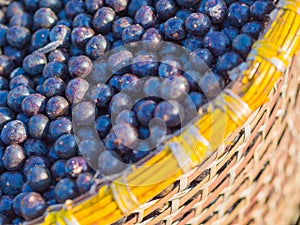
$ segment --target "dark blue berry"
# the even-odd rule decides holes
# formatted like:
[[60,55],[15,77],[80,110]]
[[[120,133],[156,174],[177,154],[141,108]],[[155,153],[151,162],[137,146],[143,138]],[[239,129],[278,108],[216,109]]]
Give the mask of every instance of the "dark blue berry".
[[133,58],[133,57],[132,53],[126,50],[122,50],[117,53],[112,54],[108,59],[107,64],[108,67],[113,74],[123,74],[129,71],[129,68],[132,62]]
[[29,185],[28,182],[25,182],[22,186],[22,192],[24,193],[28,192],[32,192],[33,191]]
[[190,14],[192,14],[192,12],[190,10],[186,9],[181,9],[176,12],[176,17],[180,18],[185,21]]
[[23,165],[25,161],[26,157],[26,155],[24,149],[20,146],[16,144],[11,144],[13,145],[9,145],[5,150],[2,157],[3,163],[6,169],[10,171],[16,171],[20,169]]
[[66,160],[57,160],[51,167],[51,172],[52,176],[55,180],[59,180],[66,177],[65,168],[65,166]]
[[195,108],[197,110],[207,102],[207,101],[204,95],[198,92],[191,92],[189,95],[189,97],[193,104],[194,105],[192,109]]
[[48,207],[52,205],[57,204],[57,203],[55,199],[55,190],[53,186],[51,186],[49,190],[43,193],[43,195],[42,195],[44,199],[47,203]]
[[223,76],[212,72],[209,72],[206,74],[200,79],[199,84],[201,90],[204,94],[207,99],[210,100],[215,97],[222,91],[225,86],[225,80]]
[[66,91],[65,90],[66,97],[71,104],[76,104],[81,101],[82,101],[86,94],[89,88],[89,85],[87,81],[83,79],[79,78],[74,78],[76,79],[73,79],[67,84]]
[[9,84],[7,79],[1,76],[0,77],[0,90],[8,90],[9,88]]
[[207,0],[204,6],[204,11],[211,19],[213,24],[214,23],[219,23],[223,22],[226,18],[227,14],[227,7],[226,3],[222,0]]
[[143,87],[143,91],[146,97],[158,96],[159,94],[159,92],[161,84],[161,79],[160,79],[156,77],[151,77],[145,81]]
[[93,26],[96,31],[102,34],[104,34],[110,32],[112,29],[113,22],[115,18],[116,15],[114,10],[112,8],[106,7],[102,7],[94,14],[93,21]]
[[40,194],[35,192],[32,192],[27,194],[22,198],[21,203],[21,213],[23,217],[27,220],[32,220],[42,215],[45,211],[47,207],[47,205],[45,201]]
[[77,157],[73,157],[67,160],[65,164],[65,173],[69,176],[75,178],[76,176],[77,178],[80,173],[88,172],[89,168],[84,158],[79,156],[75,156]]
[[24,148],[28,157],[34,155],[42,156],[46,156],[48,152],[47,146],[43,140],[41,140],[30,138],[24,144]]
[[33,168],[34,167],[38,166],[42,167],[46,167],[50,166],[50,162],[45,157],[41,156],[33,155],[34,156],[30,156],[26,161],[23,167],[23,173],[26,177],[28,174],[29,170]]
[[181,67],[178,61],[175,59],[170,58],[170,59],[161,60],[163,61],[160,65],[159,67],[158,74],[160,77],[165,78],[172,76],[180,75],[182,72],[180,68],[182,68]]
[[27,75],[25,71],[22,67],[19,67],[15,69],[10,73],[9,78],[12,79],[17,76],[22,75],[26,76]]
[[202,48],[203,44],[203,38],[198,36],[192,35],[189,34],[185,40],[184,41],[184,47],[191,51],[193,51],[199,48]]
[[22,102],[26,96],[28,96],[34,92],[31,87],[24,85],[20,85],[22,86],[18,86],[10,91],[8,96],[7,103],[9,107],[13,110],[17,112],[19,112],[22,110],[21,106]]
[[250,8],[251,15],[254,20],[264,21],[265,20],[268,18],[268,15],[275,7],[272,1],[268,1],[258,0],[259,1],[255,1]]
[[164,23],[164,33],[166,37],[172,40],[174,40],[176,41],[184,39],[186,35],[184,22],[182,19],[174,17],[173,17],[169,19]]
[[52,42],[57,41],[62,41],[61,47],[69,47],[71,43],[71,29],[68,27],[64,25],[57,25],[53,27],[50,32],[49,37]]
[[138,125],[137,119],[135,113],[135,112],[128,110],[124,110],[122,111],[116,116],[115,120],[115,124],[127,123],[133,126],[133,127],[137,127]]
[[14,119],[15,115],[13,111],[10,108],[6,107],[0,107],[0,129],[2,129],[5,124]]
[[210,50],[206,49],[196,49],[196,50],[190,53],[190,57],[189,59],[192,65],[195,70],[201,72],[207,70],[208,66],[210,68],[213,66],[214,58]]
[[209,49],[213,55],[217,56],[221,56],[222,55],[228,51],[230,47],[230,42],[227,36],[221,32],[215,31],[211,31],[204,37],[203,42],[204,47]]
[[47,115],[50,119],[54,119],[60,116],[64,116],[64,115],[68,114],[69,109],[69,105],[68,101],[64,98],[60,96],[54,96],[49,99],[46,106],[46,113]]
[[55,13],[49,8],[41,8],[37,10],[34,15],[34,25],[38,28],[50,28],[54,26],[58,19]]
[[22,102],[22,110],[26,115],[31,116],[42,113],[45,111],[46,103],[46,97],[40,94],[36,93],[34,94],[32,94],[24,98],[24,99]]
[[179,5],[184,8],[192,8],[196,6],[201,0],[176,0],[176,1],[178,4]]
[[95,34],[94,30],[88,27],[77,27],[72,30],[71,37],[72,43],[76,46],[81,49],[84,49],[86,44]]
[[20,76],[14,77],[14,78],[10,80],[9,87],[11,90],[15,88],[16,87],[24,85],[26,85],[30,87],[33,87],[33,84],[32,79],[31,81],[29,77],[22,75],[18,75]]
[[109,111],[114,113],[116,114],[120,112],[125,109],[127,109],[131,102],[131,100],[130,96],[122,92],[118,93],[113,96],[109,105]]
[[12,208],[14,212],[16,215],[21,217],[22,216],[21,213],[21,202],[22,198],[28,193],[21,193],[17,195],[13,200],[12,204]]
[[73,0],[68,1],[65,5],[65,12],[68,18],[72,19],[77,15],[81,13],[84,13],[85,11],[85,2],[83,1]]
[[26,125],[22,122],[18,120],[14,120],[9,122],[5,125],[4,126],[1,131],[1,140],[6,144],[14,144],[14,143],[18,144],[24,142],[27,138],[27,130]]
[[70,50],[69,48],[70,52],[70,55],[73,56],[77,56],[85,54],[85,52],[81,49],[79,48],[75,45],[71,45]]
[[79,193],[82,194],[83,194],[90,190],[91,187],[95,182],[93,178],[93,174],[91,173],[86,173],[88,172],[79,174],[76,180],[76,184],[78,188]]
[[115,92],[113,88],[108,85],[103,84],[99,84],[94,88],[92,89],[91,94],[91,100],[95,102],[98,107],[100,107],[104,108],[108,106],[108,104]]
[[24,11],[24,7],[22,3],[20,2],[14,1],[12,2],[8,5],[8,6],[6,10],[6,15],[9,19],[10,18],[17,14],[22,14]]
[[7,101],[8,93],[10,93],[6,90],[1,90],[1,87],[0,89],[0,107],[6,107],[7,105]]
[[61,117],[52,121],[49,126],[49,137],[53,140],[55,140],[61,136],[65,134],[70,134],[72,130],[72,123],[69,117]]
[[22,62],[25,57],[27,53],[27,50],[25,49],[20,49],[13,47],[9,46],[4,47],[3,49],[3,53],[10,58],[15,65],[18,66],[22,65]]
[[242,4],[238,2],[234,2],[236,3],[231,4],[228,10],[228,20],[231,25],[238,27],[242,27],[245,23],[249,21],[251,16],[250,13],[250,9],[248,5]]
[[135,75],[143,77],[154,76],[157,74],[158,70],[159,62],[151,55],[140,55],[134,58],[131,66],[131,70]]
[[29,12],[33,12],[37,10],[39,6],[39,1],[41,0],[24,0],[23,2],[25,6],[25,7]]
[[38,114],[30,118],[29,122],[28,123],[28,131],[31,137],[35,138],[36,139],[41,139],[45,137],[48,132],[49,120],[46,116],[42,114]]
[[48,61],[50,62],[54,61],[66,63],[69,57],[69,54],[66,49],[57,49],[53,51],[48,55]]
[[0,75],[3,76],[7,76],[14,70],[15,66],[15,65],[12,59],[11,60],[8,56],[4,55],[0,55]]
[[29,55],[24,58],[23,63],[23,67],[26,73],[27,73],[30,75],[35,76],[42,73],[44,67],[47,62],[47,60],[46,56],[42,53],[35,52],[35,53]]
[[57,202],[62,203],[69,199],[73,199],[79,195],[78,190],[76,184],[74,180],[70,178],[64,178],[56,184],[55,190],[55,194]]
[[164,21],[174,16],[175,15],[178,8],[178,7],[175,1],[173,0],[157,0],[155,4],[155,8],[159,19],[163,21]]
[[185,26],[187,31],[192,34],[195,35],[200,36],[204,36],[210,29],[212,25],[211,26],[211,22],[208,16],[202,13],[194,13],[187,17],[187,18],[185,21]]
[[143,35],[142,37],[143,45],[146,49],[151,51],[157,49],[160,45],[162,40],[162,36],[158,30],[154,28],[149,28],[151,29],[146,30]]
[[95,120],[95,114],[97,113],[95,107],[95,106],[92,102],[88,101],[82,101],[75,106],[73,107],[72,114],[73,121],[79,126],[89,126],[93,124]]
[[0,24],[0,47],[3,47],[7,45],[7,41],[6,36],[8,29],[8,27],[2,24]]
[[111,131],[112,132],[114,133],[114,138],[113,140],[117,147],[117,151],[122,154],[127,153],[129,148],[134,148],[138,139],[138,134],[136,128],[131,125],[127,123],[121,123],[123,124],[118,124],[114,125]]
[[161,85],[160,89],[160,93],[163,99],[169,100],[170,99],[180,99],[189,93],[189,86],[188,82],[184,76],[173,76],[166,79],[164,79]]
[[149,128],[146,126],[139,126],[138,130],[138,134],[140,139],[145,139],[149,138],[151,134]]
[[[3,194],[5,195],[14,196],[20,193],[21,191],[22,186],[24,183],[25,178],[24,177],[20,172],[5,172],[0,175],[0,186]],[[1,209],[0,211],[1,213]]]
[[24,220],[20,218],[17,217],[15,218],[10,222],[14,225],[19,225],[25,222],[24,221]]
[[113,8],[115,12],[120,12],[125,10],[129,1],[130,0],[105,0],[105,2],[109,7]]
[[196,70],[188,70],[183,73],[183,75],[186,79],[189,85],[190,90],[193,91],[198,91],[199,89],[199,87],[198,82],[202,75],[202,73]]
[[102,138],[103,138],[107,135],[110,130],[112,126],[111,119],[110,120],[110,115],[102,115],[100,116],[96,119],[95,126],[99,136]]
[[84,78],[88,76],[91,73],[92,69],[92,61],[87,56],[81,55],[79,56],[77,56],[70,59],[68,63],[68,70],[70,74],[71,77],[76,78]]
[[[4,150],[5,150],[5,147],[2,145],[0,145],[0,171],[2,174],[5,170],[6,171],[5,167],[4,167],[2,158]],[[0,196],[2,196],[2,190],[0,193]]]
[[163,101],[157,105],[156,110],[155,108],[154,116],[160,118],[161,120],[165,122],[168,127],[174,127],[180,125],[181,123],[184,119],[184,115],[183,110],[181,105],[176,101],[170,100],[172,101]]
[[234,39],[239,33],[239,29],[237,27],[231,26],[226,26],[222,31],[229,39],[232,42]]
[[245,59],[251,50],[252,45],[254,42],[253,38],[250,36],[246,34],[240,34],[233,40],[232,45],[232,49],[238,53]]
[[45,96],[49,98],[54,96],[58,96],[63,94],[65,92],[66,86],[65,82],[60,78],[58,77],[51,77],[47,79],[46,79],[42,86],[42,92]]
[[132,74],[128,73],[120,77],[120,81],[119,86],[120,90],[130,94],[139,93],[141,89],[141,80],[136,76]]
[[98,159],[99,155],[103,150],[103,146],[102,142],[100,145],[99,141],[89,139],[85,139],[80,142],[79,147],[80,154],[86,159],[90,166],[94,167],[92,168],[97,168],[98,163]]
[[12,208],[13,198],[11,196],[5,195],[0,198],[0,213],[1,213],[0,215],[4,215],[9,216],[5,218],[1,218],[5,220],[6,218],[8,221],[8,217],[11,215],[12,211],[11,212]]
[[129,17],[122,17],[120,18],[115,21],[114,21],[112,29],[113,31],[114,36],[119,39],[123,38],[122,37],[123,30],[127,27],[133,24],[133,19]]
[[258,21],[253,21],[248,23],[247,23],[242,27],[241,32],[242,33],[247,34],[251,36],[255,39],[257,40],[258,39],[260,34],[264,27],[263,23],[262,23]]
[[141,40],[144,32],[144,28],[140,25],[138,24],[134,24],[136,25],[131,25],[127,27],[123,30],[122,36],[122,40],[124,44],[128,44],[133,43],[129,46],[133,46],[136,44],[131,42],[137,42]]
[[136,112],[137,118],[140,123],[144,125],[149,125],[149,123],[154,116],[154,111],[156,107],[157,103],[151,100],[145,100],[140,104],[136,110]]
[[64,3],[60,0],[40,0],[39,3],[39,7],[51,8],[52,10],[57,11],[62,8],[63,4]]
[[54,77],[59,77],[64,78],[66,75],[67,69],[65,64],[61,62],[48,62],[50,63],[46,64],[43,70],[43,75],[45,78]]
[[244,61],[242,59],[237,53],[233,52],[230,52],[226,53],[219,58],[216,65],[216,70],[221,73],[225,73],[228,72],[234,68],[238,65]]
[[87,55],[88,56],[92,59],[96,59],[103,55],[105,52],[105,51],[109,49],[110,45],[110,44],[106,39],[105,37],[100,34],[98,34],[90,39],[87,43],[85,47],[85,51]]
[[93,14],[99,9],[103,6],[104,2],[104,0],[86,0],[85,3],[86,9],[87,9],[89,13]]
[[30,14],[23,12],[25,13],[19,14],[17,14],[12,17],[9,22],[9,25],[10,27],[15,26],[30,28],[32,25],[32,18]]
[[20,113],[16,116],[16,120],[20,120],[21,121],[25,124],[27,124],[29,121],[31,117],[26,115],[27,114],[25,114],[21,112],[22,113]]
[[45,167],[39,166],[35,166],[28,171],[27,176],[27,180],[30,186],[34,191],[41,192],[48,190],[51,184],[51,176],[49,170]]
[[52,163],[60,159],[60,158],[56,153],[54,149],[54,146],[53,145],[49,147],[49,151],[47,155],[48,158]]
[[63,159],[67,159],[77,154],[77,146],[76,141],[74,136],[70,134],[64,134],[57,139],[54,144],[54,148],[55,152],[59,157]]
[[146,29],[151,28],[149,27],[154,27],[156,23],[156,16],[152,8],[148,6],[142,6],[136,13],[134,18],[135,18],[136,23],[140,24],[141,25]]
[[128,13],[130,17],[134,17],[134,16],[136,12],[137,11],[143,6],[147,5],[149,6],[153,6],[153,1],[151,0],[132,0],[129,2],[128,9]]

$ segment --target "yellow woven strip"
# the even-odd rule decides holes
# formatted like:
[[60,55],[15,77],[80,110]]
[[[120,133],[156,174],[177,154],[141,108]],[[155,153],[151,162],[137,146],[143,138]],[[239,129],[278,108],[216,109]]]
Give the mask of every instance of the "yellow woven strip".
[[[145,203],[158,194],[171,184],[183,174],[182,168],[179,166],[176,158],[172,153],[166,144],[163,150],[149,160],[141,167],[133,168],[132,172],[126,177],[127,183],[122,185],[122,180],[117,180],[114,182],[117,186],[117,193],[113,194],[112,187],[108,185],[103,186],[99,191],[99,194],[74,207],[70,212],[72,216],[81,224],[100,224],[102,225],[109,224],[121,218],[138,206],[130,203],[135,202],[134,199],[141,204]],[[283,71],[278,71],[274,62],[281,62],[286,68],[289,64],[289,58],[292,57],[299,48],[300,41],[299,34],[300,18],[299,13],[296,9],[300,9],[300,0],[295,1],[286,1],[286,5],[279,10],[272,24],[261,41],[257,43],[254,50],[257,54],[253,53],[249,61],[249,68],[243,72],[244,76],[242,83],[242,93],[235,93],[240,96],[240,100],[244,101],[248,105],[251,110],[255,110],[268,100],[268,95],[277,81],[282,75]],[[239,114],[238,118],[235,118],[237,106],[241,103],[230,96],[223,96],[226,104],[225,108],[217,108],[209,107],[208,113],[204,115],[194,124],[197,128],[202,137],[209,141],[212,150],[216,149],[235,129],[245,122],[247,118],[246,114]],[[191,156],[191,166],[199,165],[209,151],[208,147],[198,140],[197,141],[184,132],[179,136],[169,141],[178,141],[184,149],[187,155]],[[49,213],[45,219],[43,224],[55,224],[55,222],[63,222],[67,215],[61,211],[54,213]],[[191,142],[187,144],[182,135],[186,135]],[[197,148],[193,149],[190,144],[196,142]],[[124,194],[126,197],[119,197]],[[121,212],[120,205],[123,209]]]

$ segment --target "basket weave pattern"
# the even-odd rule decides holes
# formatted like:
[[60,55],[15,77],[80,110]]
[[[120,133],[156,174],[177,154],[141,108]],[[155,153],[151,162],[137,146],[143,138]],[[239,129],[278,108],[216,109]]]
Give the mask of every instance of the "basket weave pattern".
[[[247,67],[241,69],[239,79],[225,92],[220,96],[225,102],[225,108],[218,108],[219,98],[209,104],[201,118],[190,126],[196,129],[201,138],[197,138],[188,128],[181,135],[173,137],[161,150],[150,157],[139,167],[133,168],[111,183],[102,183],[100,187],[74,201],[69,201],[61,208],[49,211],[42,224],[109,224],[130,214],[126,224],[253,224],[288,224],[296,220],[300,198],[300,137],[300,90],[300,56],[295,57],[292,65],[291,60],[300,47],[300,0],[280,1],[271,24],[263,36],[255,45],[247,60]],[[189,156],[188,165],[182,165],[171,147],[172,142],[180,146],[181,154]],[[189,148],[187,140],[197,144],[197,150]],[[39,219],[30,224],[42,223]],[[166,188],[170,190],[158,196]],[[163,179],[169,173],[173,176]],[[203,141],[209,139],[209,145]]]

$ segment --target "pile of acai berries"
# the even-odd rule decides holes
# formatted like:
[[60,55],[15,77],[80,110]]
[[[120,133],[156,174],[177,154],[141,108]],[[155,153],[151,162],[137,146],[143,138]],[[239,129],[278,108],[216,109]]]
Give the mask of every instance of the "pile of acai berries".
[[[191,115],[191,108],[198,109],[223,89],[229,81],[228,72],[243,62],[249,53],[253,44],[265,27],[274,5],[271,0],[72,0],[27,0],[13,1],[0,1],[0,129],[1,133],[0,152],[0,224],[17,224],[42,216],[48,206],[63,203],[68,199],[73,199],[89,190],[95,178],[105,174],[117,173],[122,166],[118,161],[128,164],[135,163],[144,157],[161,142],[164,135],[176,132]],[[146,96],[132,105],[132,95],[138,90]],[[84,126],[93,124],[101,143],[97,143],[93,138],[93,129]],[[182,46],[188,53],[181,57],[173,45]],[[148,126],[156,117],[166,125]],[[205,72],[198,70],[206,65]],[[101,59],[107,53],[109,57]],[[74,130],[75,122],[78,129]]]

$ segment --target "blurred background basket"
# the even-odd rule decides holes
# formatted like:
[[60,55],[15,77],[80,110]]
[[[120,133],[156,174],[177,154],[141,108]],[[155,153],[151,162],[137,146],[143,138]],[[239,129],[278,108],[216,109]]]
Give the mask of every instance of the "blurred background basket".
[[[87,194],[73,201],[68,201],[62,206],[49,208],[45,216],[27,224],[110,224],[118,221],[117,224],[245,224],[295,224],[299,216],[300,190],[300,55],[296,55],[300,46],[300,0],[280,1],[267,29],[254,46],[245,64],[234,70],[230,75],[236,79],[220,96],[200,110],[198,120],[186,127],[181,134],[173,136],[155,153],[136,166],[125,172],[112,182],[101,181]],[[191,147],[197,145],[196,149]]]

